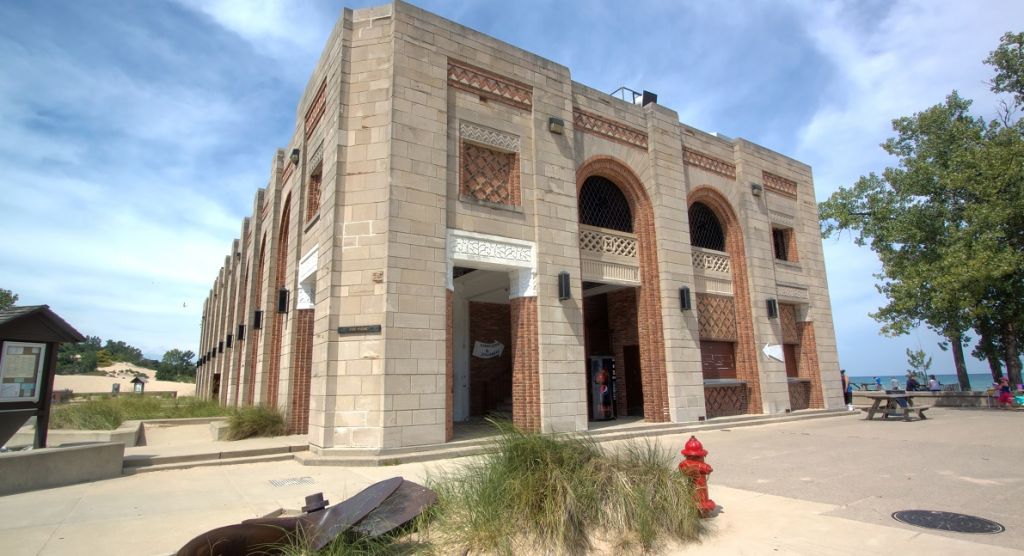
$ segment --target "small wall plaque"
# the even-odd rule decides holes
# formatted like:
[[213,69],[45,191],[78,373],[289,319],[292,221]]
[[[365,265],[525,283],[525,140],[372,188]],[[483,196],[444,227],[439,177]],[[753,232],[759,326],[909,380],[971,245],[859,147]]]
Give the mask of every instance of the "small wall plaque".
[[377,324],[375,325],[345,326],[338,328],[338,333],[342,335],[357,334],[379,334],[381,331],[381,325]]
[[384,272],[382,271],[374,271],[372,275],[372,281],[375,283],[379,284],[383,283],[384,279]]

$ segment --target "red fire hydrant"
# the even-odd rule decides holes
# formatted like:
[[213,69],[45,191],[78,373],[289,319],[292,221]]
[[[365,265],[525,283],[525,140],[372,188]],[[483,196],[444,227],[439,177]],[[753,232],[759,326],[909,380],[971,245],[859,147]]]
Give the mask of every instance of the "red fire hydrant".
[[694,435],[690,437],[681,453],[685,458],[679,465],[679,471],[691,479],[694,489],[694,498],[702,517],[706,518],[716,507],[715,502],[708,497],[707,477],[714,469],[703,460],[708,453]]

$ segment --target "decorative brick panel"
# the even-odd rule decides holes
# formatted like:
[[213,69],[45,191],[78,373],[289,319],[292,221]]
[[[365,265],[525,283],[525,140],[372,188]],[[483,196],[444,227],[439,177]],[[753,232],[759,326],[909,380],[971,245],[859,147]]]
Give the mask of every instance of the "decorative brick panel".
[[604,137],[623,144],[644,149],[648,149],[648,135],[644,131],[621,124],[593,113],[574,108],[574,125],[577,130]]
[[699,336],[701,340],[721,340],[735,342],[737,338],[736,311],[734,302],[732,297],[718,296],[696,293],[699,330]]
[[307,191],[307,202],[306,207],[305,222],[308,223],[316,216],[320,208],[321,187],[322,177],[320,167],[310,176]]
[[478,201],[513,206],[521,205],[520,190],[520,166],[518,153],[502,152],[477,145],[466,141],[462,141],[460,151],[461,170],[460,175],[460,194]]
[[704,386],[706,418],[712,418],[747,414],[749,410],[747,386],[741,384],[709,385]]
[[720,193],[709,187],[699,187],[690,192],[687,200],[689,205],[700,201],[711,209],[725,229],[726,239],[726,251],[730,256],[732,271],[736,325],[736,378],[747,383],[747,410],[751,413],[759,415],[762,411],[757,351],[754,341],[753,321],[742,229],[734,212],[728,202]]
[[799,333],[797,329],[796,316],[796,306],[789,304],[780,304],[778,305],[779,313],[779,319],[781,326],[783,343],[792,344],[797,344],[800,342],[799,337]]
[[645,420],[651,422],[666,422],[670,420],[665,355],[665,345],[659,284],[660,276],[656,248],[657,244],[653,210],[650,200],[642,183],[625,163],[608,156],[595,156],[584,162],[577,170],[577,193],[587,178],[594,175],[602,176],[614,182],[626,196],[633,208],[634,229],[639,245],[639,254],[642,283],[637,291],[637,325],[638,331]]
[[519,297],[510,300],[512,343],[512,361],[513,421],[516,426],[526,431],[539,431],[541,427],[538,330],[537,315],[537,297]]
[[315,309],[300,309],[296,311],[295,324],[295,336],[293,344],[293,357],[291,369],[291,392],[287,425],[288,434],[304,434],[308,432],[313,337],[313,328],[315,316]]
[[795,199],[797,198],[797,182],[776,175],[763,170],[762,175],[764,183],[765,189],[781,195]]
[[325,112],[326,106],[326,77],[319,88],[305,115],[304,121],[305,131],[305,137],[308,141]]
[[798,322],[797,326],[800,349],[799,377],[810,380],[809,393],[809,407],[817,409],[824,409],[824,399],[822,386],[821,373],[818,357],[818,353],[813,325],[813,322]]
[[532,87],[526,84],[465,63],[449,59],[448,68],[448,82],[450,86],[524,110],[530,110],[532,106]]
[[790,408],[793,411],[807,409],[810,407],[810,394],[811,386],[810,382],[801,380],[789,380],[788,385]]
[[285,167],[282,172],[281,185],[287,184],[295,169],[296,165],[289,160],[285,162]]
[[695,150],[683,147],[683,158],[686,165],[692,166],[732,179],[736,179],[736,165],[726,161],[703,153]]

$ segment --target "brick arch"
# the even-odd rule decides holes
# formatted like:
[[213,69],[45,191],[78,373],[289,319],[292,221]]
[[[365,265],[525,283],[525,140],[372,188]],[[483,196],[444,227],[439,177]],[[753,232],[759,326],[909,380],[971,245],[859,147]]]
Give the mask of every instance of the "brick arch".
[[[270,362],[268,376],[266,405],[273,408],[277,408],[277,401],[279,386],[283,332],[286,314],[277,311],[276,298],[271,297],[275,312],[271,338]],[[289,193],[283,205],[276,252],[274,289],[275,293],[285,286],[287,271],[287,256],[289,236],[290,208],[291,194]]]
[[[257,363],[259,348],[262,342],[262,334],[258,331],[254,329],[249,331],[250,337],[250,352],[245,377],[246,389],[242,401],[242,405],[252,405],[254,401]],[[254,291],[253,310],[263,310],[262,304],[263,288],[262,284],[265,271],[265,261],[267,233],[264,232],[259,249],[257,270],[253,277],[255,293]]]
[[641,283],[637,293],[637,325],[640,344],[641,374],[645,419],[652,422],[666,422],[670,420],[665,355],[665,346],[659,283],[660,277],[658,266],[653,206],[643,184],[633,171],[622,161],[610,156],[599,155],[592,157],[579,166],[576,172],[577,194],[581,189],[584,181],[591,176],[601,176],[614,182],[627,198],[634,220],[634,232],[638,239],[641,276]]
[[736,356],[737,378],[746,381],[748,386],[748,406],[750,414],[758,414],[762,412],[762,406],[756,346],[754,340],[752,308],[743,236],[739,220],[729,202],[716,190],[709,186],[701,186],[691,191],[687,198],[687,209],[698,201],[711,209],[724,229],[726,250],[731,260],[737,330],[737,343]]

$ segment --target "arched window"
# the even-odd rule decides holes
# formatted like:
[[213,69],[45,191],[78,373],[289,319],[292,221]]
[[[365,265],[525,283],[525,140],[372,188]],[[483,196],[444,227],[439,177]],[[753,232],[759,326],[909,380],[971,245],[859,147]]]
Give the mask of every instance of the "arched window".
[[623,193],[614,182],[599,176],[591,176],[585,180],[579,195],[579,223],[587,225],[633,233],[633,222],[629,204]]
[[725,251],[725,235],[719,222],[712,210],[703,203],[697,202],[689,207],[689,220],[691,245],[698,247],[719,251]]

